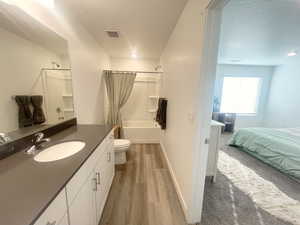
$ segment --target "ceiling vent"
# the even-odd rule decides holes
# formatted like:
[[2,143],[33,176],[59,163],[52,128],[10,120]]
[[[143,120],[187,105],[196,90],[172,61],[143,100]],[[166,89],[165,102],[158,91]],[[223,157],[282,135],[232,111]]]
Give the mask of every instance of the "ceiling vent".
[[110,38],[119,38],[120,36],[120,35],[119,31],[115,31],[107,30],[105,31]]

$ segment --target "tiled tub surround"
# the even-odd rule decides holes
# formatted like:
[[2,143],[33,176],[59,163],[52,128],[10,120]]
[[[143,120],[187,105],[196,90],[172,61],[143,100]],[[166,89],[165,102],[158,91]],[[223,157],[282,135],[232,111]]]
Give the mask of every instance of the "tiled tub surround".
[[[0,160],[0,181],[1,185],[0,200],[0,212],[1,224],[10,225],[38,225],[56,222],[56,225],[65,225],[68,220],[67,212],[71,213],[70,218],[71,225],[76,223],[77,218],[74,218],[80,204],[80,211],[84,210],[84,206],[79,202],[81,193],[85,186],[83,182],[89,179],[94,179],[94,173],[99,173],[103,168],[105,175],[102,182],[106,182],[106,193],[110,186],[108,179],[112,179],[114,173],[112,145],[113,141],[112,128],[107,126],[93,125],[77,125],[66,129],[52,136],[51,141],[48,145],[53,145],[60,142],[75,140],[84,141],[86,144],[83,150],[70,157],[56,161],[41,163],[34,161],[33,156],[25,154],[24,151],[20,151],[4,159]],[[102,207],[105,201],[99,202],[95,207]],[[94,195],[107,194],[95,192]],[[101,167],[99,163],[105,164],[104,168]],[[95,215],[95,221],[100,215]],[[94,183],[91,183],[95,190]],[[79,213],[78,217],[83,215]],[[72,215],[74,223],[72,223]]]

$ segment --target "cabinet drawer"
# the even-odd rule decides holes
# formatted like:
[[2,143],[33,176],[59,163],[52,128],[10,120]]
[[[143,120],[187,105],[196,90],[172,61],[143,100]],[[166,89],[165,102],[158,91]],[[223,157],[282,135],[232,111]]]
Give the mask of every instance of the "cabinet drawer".
[[109,135],[108,135],[96,149],[86,162],[83,165],[79,170],[69,182],[66,187],[68,199],[69,204],[71,204],[75,198],[77,194],[86,181],[89,176],[93,171],[97,163],[102,157],[105,153],[107,144],[108,143]]
[[44,212],[38,219],[34,224],[35,225],[50,225],[48,224],[59,225],[60,223],[60,221],[62,221],[67,212],[67,207],[65,190],[64,188],[60,193],[55,199],[48,207]]

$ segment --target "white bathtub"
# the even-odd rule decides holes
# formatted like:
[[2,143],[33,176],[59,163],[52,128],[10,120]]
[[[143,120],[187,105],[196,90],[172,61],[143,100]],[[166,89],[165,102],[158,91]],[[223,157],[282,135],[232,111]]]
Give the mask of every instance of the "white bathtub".
[[160,137],[160,126],[154,121],[140,120],[142,121],[124,121],[123,124],[124,134],[125,138],[130,140],[133,143],[159,143]]

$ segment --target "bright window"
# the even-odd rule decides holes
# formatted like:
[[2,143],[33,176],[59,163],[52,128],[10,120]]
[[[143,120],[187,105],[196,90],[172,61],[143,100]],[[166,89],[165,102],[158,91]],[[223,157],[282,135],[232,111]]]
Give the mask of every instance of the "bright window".
[[222,94],[221,107],[221,112],[227,113],[250,114],[257,114],[257,109],[260,90],[260,84],[261,78],[255,77],[224,77]]

